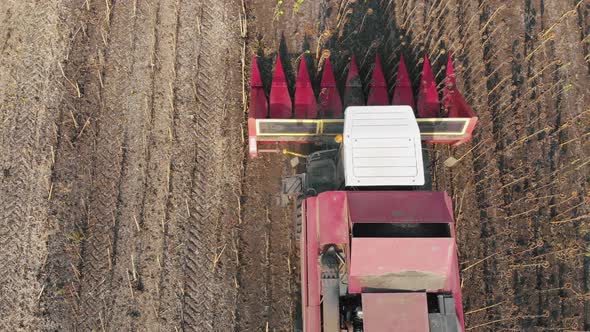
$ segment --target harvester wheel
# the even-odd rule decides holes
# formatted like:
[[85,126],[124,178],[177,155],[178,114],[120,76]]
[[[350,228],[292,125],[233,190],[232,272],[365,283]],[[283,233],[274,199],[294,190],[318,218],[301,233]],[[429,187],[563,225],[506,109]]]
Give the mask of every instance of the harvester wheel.
[[298,196],[295,202],[295,214],[294,227],[295,237],[296,241],[299,241],[301,237],[302,227],[302,212],[303,196]]
[[295,303],[295,315],[293,323],[293,331],[298,332],[303,332],[303,326],[302,307],[301,296],[301,292],[297,292],[297,297]]
[[[294,214],[294,226],[295,240],[297,251],[300,247],[301,236],[302,230],[302,206],[305,196],[299,195],[295,200],[294,209],[296,210]],[[293,332],[303,332],[303,324],[302,307],[301,292],[297,290],[295,301],[295,308],[293,324]]]

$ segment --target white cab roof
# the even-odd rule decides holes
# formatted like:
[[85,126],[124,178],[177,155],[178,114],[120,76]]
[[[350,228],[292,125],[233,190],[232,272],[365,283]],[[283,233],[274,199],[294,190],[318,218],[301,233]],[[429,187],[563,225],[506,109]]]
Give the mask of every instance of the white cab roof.
[[346,186],[412,186],[425,185],[420,132],[411,106],[355,106],[346,108],[345,116],[343,150],[344,160],[345,182]]

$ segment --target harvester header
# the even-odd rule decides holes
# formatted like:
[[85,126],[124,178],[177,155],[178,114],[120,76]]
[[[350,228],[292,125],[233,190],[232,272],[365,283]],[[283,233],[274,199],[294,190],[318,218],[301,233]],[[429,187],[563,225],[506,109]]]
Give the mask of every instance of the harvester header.
[[[351,57],[346,80],[341,97],[329,57],[325,60],[319,90],[314,92],[306,62],[302,56],[292,98],[281,59],[277,57],[269,93],[264,91],[262,78],[256,55],[252,59],[252,67],[248,128],[250,157],[255,157],[262,152],[279,152],[278,143],[312,143],[333,142],[335,137],[342,134],[344,129],[344,110],[351,106],[379,106],[390,105],[409,106],[415,111],[422,142],[458,145],[470,140],[477,121],[476,117],[457,87],[452,59],[449,54],[441,101],[428,55],[424,59],[421,79],[416,98],[403,56],[401,56],[392,98],[389,97],[388,88],[379,57],[376,57],[366,98],[355,56]],[[268,148],[260,147],[265,144]]]

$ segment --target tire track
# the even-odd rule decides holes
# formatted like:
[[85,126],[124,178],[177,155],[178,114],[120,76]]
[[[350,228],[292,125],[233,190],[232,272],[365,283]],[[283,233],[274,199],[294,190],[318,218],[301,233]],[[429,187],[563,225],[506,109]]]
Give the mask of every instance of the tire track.
[[84,239],[82,243],[79,296],[80,310],[77,323],[80,329],[108,329],[113,310],[113,302],[112,285],[114,269],[117,263],[117,240],[118,229],[121,222],[122,188],[122,181],[125,174],[127,153],[125,144],[127,140],[124,127],[125,123],[124,113],[125,105],[123,95],[130,91],[117,85],[125,79],[129,64],[120,50],[127,47],[126,35],[114,32],[126,30],[126,24],[132,10],[130,3],[105,2],[104,13],[109,33],[106,42],[108,46],[103,58],[103,67],[100,111],[97,117],[97,133],[93,145],[94,159],[92,169],[92,181],[88,205],[88,216],[84,231]]
[[157,88],[154,107],[162,106],[167,109],[171,122],[170,132],[171,156],[166,168],[166,181],[168,193],[162,226],[164,240],[161,256],[161,270],[159,284],[159,298],[158,315],[161,319],[160,329],[184,329],[184,265],[186,246],[185,240],[189,214],[189,200],[191,193],[191,171],[195,157],[193,120],[196,116],[197,110],[193,84],[193,74],[200,69],[195,58],[201,47],[201,40],[196,33],[200,28],[200,5],[196,2],[169,1],[160,4],[160,24],[174,33],[158,32],[161,39],[158,56],[160,66],[157,77],[168,82],[167,89]]
[[[51,169],[50,147],[55,144],[55,134],[51,125],[57,117],[58,102],[61,94],[57,76],[57,63],[65,53],[65,46],[59,42],[60,34],[58,30],[59,10],[55,4],[43,3],[36,4],[12,2],[0,5],[3,16],[2,23],[7,25],[6,36],[1,45],[2,59],[0,66],[0,110],[3,114],[0,135],[0,193],[2,197],[0,204],[0,256],[2,263],[0,267],[0,329],[9,330],[39,329],[42,325],[39,314],[38,299],[44,288],[43,281],[38,278],[43,269],[48,249],[44,246],[48,233],[48,208],[47,199],[49,194]],[[47,54],[46,50],[53,50],[52,54]]]
[[185,291],[183,307],[183,326],[185,330],[222,330],[225,324],[232,326],[232,322],[217,321],[219,300],[215,295],[220,294],[222,286],[217,283],[218,277],[217,255],[219,255],[218,226],[220,215],[219,207],[221,198],[219,194],[221,163],[217,162],[222,156],[219,130],[225,106],[223,101],[225,84],[220,78],[225,77],[224,60],[230,46],[225,39],[218,39],[227,29],[225,21],[224,5],[215,1],[202,1],[200,27],[201,45],[197,59],[198,69],[195,85],[195,94],[198,112],[194,118],[195,154],[191,176],[191,192],[189,208],[190,213],[186,231],[185,279],[184,286]]
[[[218,137],[220,141],[217,154],[220,161],[218,170],[219,178],[217,185],[218,199],[217,244],[213,263],[216,274],[216,284],[218,288],[219,295],[216,307],[215,323],[217,330],[226,331],[233,331],[237,325],[236,310],[238,306],[238,292],[239,286],[237,277],[239,261],[237,254],[240,249],[236,243],[237,229],[240,218],[238,214],[241,206],[237,199],[241,193],[242,172],[244,152],[242,130],[245,114],[239,111],[244,109],[243,98],[237,93],[231,96],[223,96],[220,100]],[[224,63],[221,68],[231,68],[237,61],[245,53],[245,45],[241,30],[235,27],[243,25],[242,15],[245,11],[245,2],[235,1],[224,2],[222,10],[225,24],[220,30],[225,31],[226,44],[221,52],[224,56]],[[240,71],[223,70],[223,86],[222,90],[231,91],[233,87],[241,87],[243,82]]]
[[[276,243],[269,238],[276,233],[281,233],[281,229],[292,231],[293,225],[291,217],[283,220],[282,210],[276,206],[271,193],[279,192],[280,184],[277,180],[282,176],[282,169],[276,166],[286,164],[286,158],[282,156],[265,155],[256,159],[248,161],[245,172],[243,206],[244,216],[240,231],[242,247],[241,273],[238,315],[239,319],[235,331],[254,331],[270,329],[289,330],[292,325],[274,325],[270,323],[280,322],[290,317],[290,313],[273,312],[286,298],[285,289],[273,289],[271,258],[276,254],[271,253],[271,244]],[[281,264],[277,264],[278,269],[287,265],[284,258]],[[275,272],[285,274],[284,270]],[[275,297],[270,296],[274,291]]]
[[[166,247],[170,240],[167,224],[170,222],[171,164],[171,153],[174,143],[171,138],[174,101],[172,85],[175,78],[176,49],[169,45],[176,45],[175,33],[169,31],[177,31],[177,10],[170,6],[173,2],[158,2],[140,6],[151,18],[150,44],[147,48],[150,54],[143,59],[149,62],[145,66],[150,68],[150,78],[149,91],[146,95],[147,132],[144,133],[145,155],[143,162],[145,166],[141,194],[141,201],[138,205],[139,212],[137,217],[140,230],[135,245],[137,256],[137,270],[138,278],[136,286],[140,292],[136,293],[138,320],[137,330],[148,330],[157,327],[162,330],[172,330],[179,325],[179,321],[173,317],[174,309],[180,307],[178,298],[169,299],[163,296],[162,290],[175,285],[167,285],[164,281],[165,268],[174,257],[170,258],[165,254]],[[167,273],[175,274],[173,270]]]
[[[268,276],[267,278],[270,288],[268,300],[269,302],[270,316],[268,322],[269,326],[275,327],[285,330],[291,330],[294,325],[293,322],[292,302],[297,296],[291,289],[291,285],[292,273],[289,262],[292,257],[290,257],[294,230],[292,220],[292,210],[288,208],[280,208],[276,202],[270,210],[270,216],[268,228]],[[291,171],[288,159],[283,157],[279,165],[283,165],[282,174],[287,174]],[[277,187],[275,192],[279,193],[281,189],[278,176],[275,181]],[[281,220],[287,221],[286,226],[278,225]],[[267,199],[272,202],[274,195]],[[276,298],[281,296],[285,298]]]
[[[58,142],[52,152],[55,163],[52,172],[52,189],[50,221],[54,229],[48,241],[49,255],[46,262],[46,270],[43,277],[47,286],[40,303],[46,317],[45,329],[74,330],[78,306],[77,302],[80,277],[81,242],[84,238],[84,225],[88,215],[88,197],[91,189],[93,153],[88,148],[95,141],[97,108],[100,104],[102,67],[100,59],[105,47],[101,34],[102,28],[100,17],[102,1],[89,7],[65,6],[62,10],[62,14],[65,18],[64,27],[73,32],[68,41],[69,46],[68,53],[63,65],[63,85],[65,92],[60,101],[60,115],[56,122]],[[77,84],[78,90],[69,83]]]
[[[126,18],[131,32],[125,46],[128,62],[124,73],[129,77],[130,82],[120,81],[115,89],[122,90],[129,89],[129,93],[120,110],[125,121],[124,134],[124,153],[125,159],[120,194],[122,204],[120,210],[119,227],[115,228],[116,257],[110,289],[113,293],[113,306],[120,309],[115,311],[109,321],[109,326],[135,331],[149,329],[157,323],[153,321],[155,304],[154,300],[157,290],[153,283],[147,286],[144,279],[150,272],[146,267],[143,249],[143,233],[146,227],[158,227],[158,220],[153,221],[154,225],[146,224],[139,214],[147,182],[156,182],[146,176],[147,166],[146,153],[149,157],[148,135],[153,131],[149,103],[151,98],[152,86],[149,80],[152,74],[150,56],[152,41],[149,37],[154,29],[156,2],[138,2],[132,4],[130,15]],[[161,233],[146,241],[155,245],[160,241]],[[155,256],[150,259],[155,266],[156,261]]]
[[[164,225],[169,221],[169,204],[170,186],[169,181],[163,181],[170,170],[170,154],[165,152],[170,150],[170,140],[165,136],[172,131],[172,115],[169,109],[165,111],[157,111],[157,109],[164,110],[169,103],[165,103],[161,95],[163,89],[156,83],[164,80],[164,73],[173,73],[174,69],[163,69],[166,65],[174,67],[175,61],[162,61],[161,57],[165,56],[165,49],[161,46],[166,40],[166,36],[161,31],[169,26],[162,22],[161,3],[148,8],[153,21],[149,50],[150,82],[150,88],[148,106],[149,129],[146,135],[147,145],[145,149],[145,171],[138,223],[142,231],[140,242],[136,245],[140,260],[139,266],[142,283],[148,292],[143,302],[142,308],[148,308],[142,314],[141,331],[154,326],[160,327],[161,289],[163,258],[163,252],[168,239],[168,234]],[[174,324],[170,322],[164,328],[170,330],[174,328]],[[164,307],[174,307],[175,303],[165,303]]]

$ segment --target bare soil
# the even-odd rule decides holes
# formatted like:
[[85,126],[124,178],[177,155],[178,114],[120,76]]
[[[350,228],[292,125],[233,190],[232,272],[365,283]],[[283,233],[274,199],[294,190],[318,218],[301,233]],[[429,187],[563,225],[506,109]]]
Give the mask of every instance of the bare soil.
[[[297,303],[299,262],[293,224],[293,207],[282,208],[277,204],[281,176],[292,172],[285,157],[270,155],[248,161],[245,143],[245,91],[251,54],[258,54],[267,83],[278,53],[286,59],[287,78],[294,80],[299,61],[306,58],[316,85],[325,55],[332,54],[336,76],[343,82],[350,56],[356,53],[365,85],[369,79],[375,53],[380,53],[388,81],[393,84],[400,51],[404,52],[414,83],[418,84],[422,55],[429,53],[440,83],[447,54],[453,52],[460,85],[480,121],[472,142],[462,147],[428,146],[433,188],[451,193],[455,204],[467,326],[472,331],[501,331],[590,330],[588,190],[590,103],[590,6],[589,0],[468,1],[464,0],[303,1],[296,11],[294,0],[213,1],[159,0],[135,1],[91,0],[83,1],[6,1],[0,3],[0,310],[0,330],[116,330],[291,331]],[[450,169],[442,164],[451,155],[461,162]]]
[[3,3],[0,8],[3,35],[1,80],[2,116],[2,191],[1,310],[0,329],[5,330],[201,330],[233,330],[236,323],[237,231],[243,155],[242,125],[241,60],[243,40],[240,34],[241,1],[105,1]]

